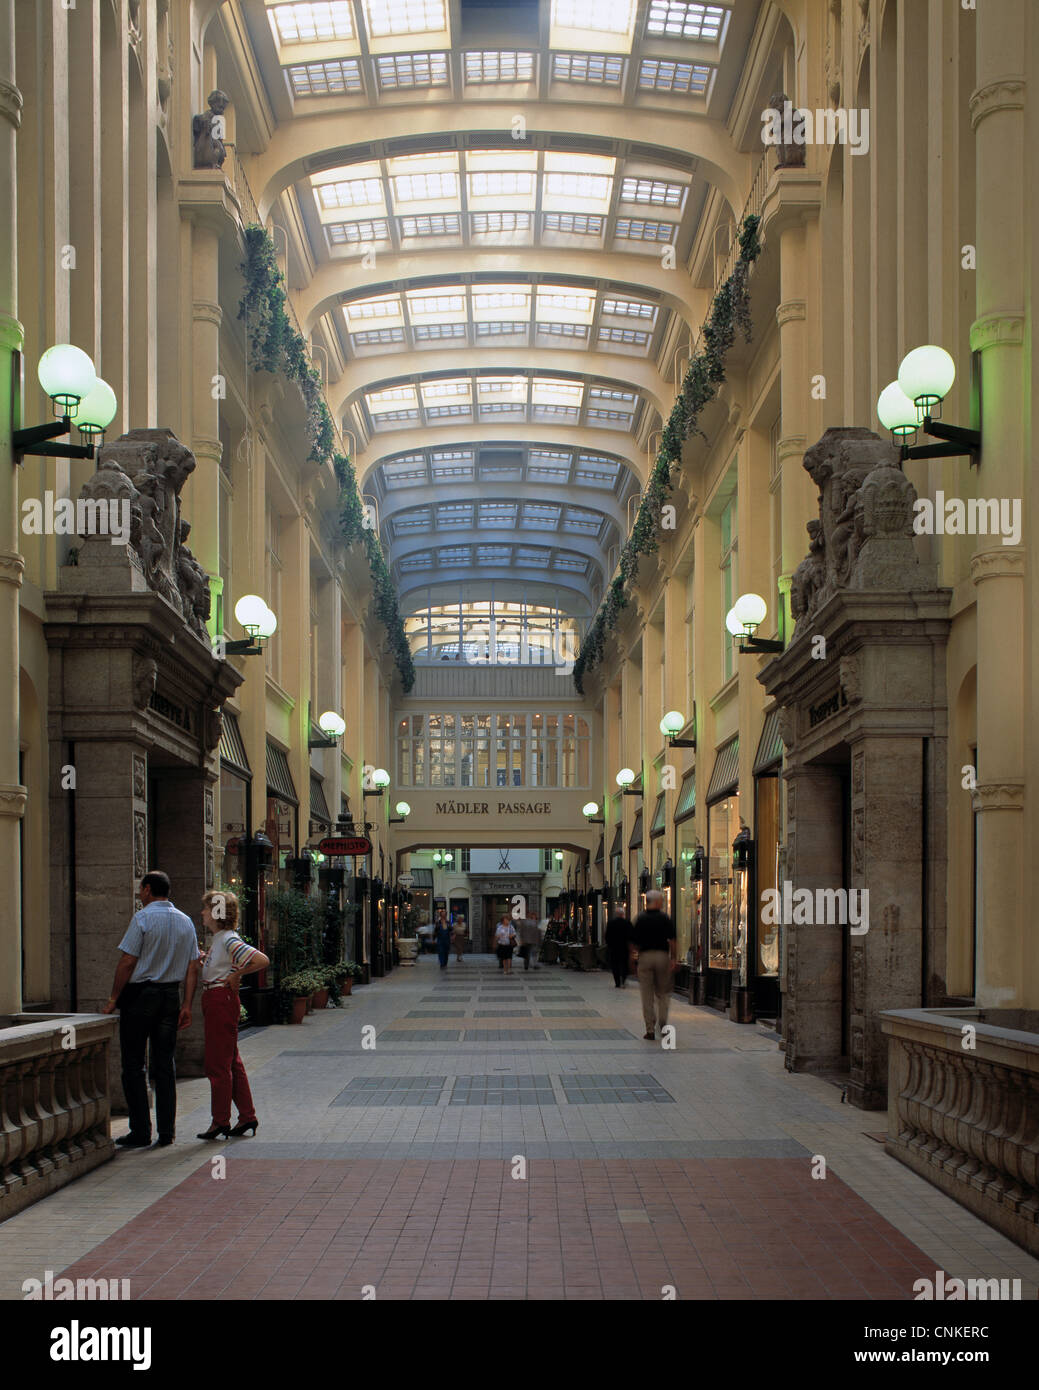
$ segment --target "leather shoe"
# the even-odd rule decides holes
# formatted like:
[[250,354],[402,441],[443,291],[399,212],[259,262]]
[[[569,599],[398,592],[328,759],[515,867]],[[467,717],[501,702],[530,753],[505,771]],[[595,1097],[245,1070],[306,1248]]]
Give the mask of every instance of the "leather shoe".
[[156,1148],[169,1146],[175,1143],[175,1136],[171,1135],[162,1136],[160,1135],[152,1147]]
[[141,1138],[129,1133],[120,1137],[115,1140],[116,1145],[123,1147],[132,1148],[134,1147],[143,1148],[152,1146],[150,1137],[146,1138]]

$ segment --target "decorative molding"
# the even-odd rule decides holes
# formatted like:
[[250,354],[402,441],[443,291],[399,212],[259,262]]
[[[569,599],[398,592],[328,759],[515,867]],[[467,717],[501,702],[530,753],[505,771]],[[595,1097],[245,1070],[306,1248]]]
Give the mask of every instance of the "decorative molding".
[[781,302],[777,307],[775,313],[777,323],[781,329],[788,322],[806,320],[806,302],[802,299]]
[[193,304],[193,318],[195,322],[204,322],[209,323],[218,328],[223,324],[223,310],[219,303],[197,299]]
[[23,556],[16,552],[8,552],[0,551],[0,583],[7,583],[12,585],[16,588],[20,588],[25,568],[25,561]]
[[0,348],[6,349],[13,352],[21,350],[24,342],[24,328],[21,322],[12,315],[0,310]]
[[212,460],[219,463],[223,452],[221,440],[195,435],[192,441],[192,452],[197,456]]
[[20,128],[23,105],[22,95],[18,87],[4,79],[0,79],[0,114],[12,124],[16,130]]
[[969,109],[972,129],[976,130],[980,122],[985,118],[999,111],[1024,109],[1024,77],[1014,76],[997,80],[975,90],[969,100]]
[[792,435],[780,439],[777,444],[777,460],[780,464],[787,458],[793,456],[803,457],[806,447],[806,435]]
[[19,819],[23,816],[27,800],[27,789],[20,785],[0,785],[0,816],[6,816],[12,818]]
[[1025,318],[1023,314],[1008,312],[998,312],[981,317],[973,323],[970,330],[970,346],[972,351],[982,351],[995,346],[1018,346],[1023,344]]
[[970,579],[975,586],[988,579],[1007,578],[1023,579],[1025,570],[1025,549],[1021,547],[1000,547],[978,552],[972,557],[970,567]]
[[972,801],[975,811],[1003,810],[1024,811],[1024,780],[1020,781],[981,783],[977,784],[972,796]]

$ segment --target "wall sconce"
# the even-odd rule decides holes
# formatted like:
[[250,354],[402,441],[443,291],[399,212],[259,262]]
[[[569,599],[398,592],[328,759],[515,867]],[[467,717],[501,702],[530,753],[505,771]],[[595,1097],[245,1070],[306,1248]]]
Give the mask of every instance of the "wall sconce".
[[389,774],[385,769],[377,768],[371,774],[372,789],[362,789],[363,798],[383,795],[384,790],[390,783],[391,779]]
[[623,795],[630,795],[642,797],[644,793],[640,778],[639,785],[635,786],[636,775],[631,768],[622,768],[616,775],[616,783],[621,789]]
[[592,801],[585,804],[582,809],[582,813],[586,818],[589,824],[605,824],[605,817],[598,818],[596,814],[599,808],[597,802]]
[[318,726],[325,737],[319,739],[309,738],[308,747],[312,749],[318,747],[336,747],[339,739],[345,731],[345,722],[335,711],[326,711],[318,718]]
[[248,639],[229,641],[224,644],[224,650],[227,655],[258,655],[263,653],[263,643],[273,635],[277,628],[277,617],[259,595],[245,595],[237,601],[234,611],[238,623],[250,634]]
[[[902,360],[896,381],[889,384],[878,398],[876,410],[880,423],[900,441],[900,460],[968,456],[973,466],[977,466],[981,443],[981,430],[948,425],[940,421],[941,403],[955,381],[955,362],[948,352],[936,345],[926,345],[910,351]],[[914,446],[908,442],[919,429],[944,443]]]
[[[21,352],[12,353],[12,451],[15,461],[19,463],[25,454],[69,458],[94,458],[96,443],[102,443],[105,430],[117,413],[118,403],[112,388],[97,375],[91,357],[72,344],[59,344],[50,348],[41,356],[37,370],[40,385],[53,402],[57,419],[52,424],[20,429],[20,418],[23,378],[23,361]],[[48,441],[71,432],[74,423],[82,437],[91,440],[89,444],[74,445],[52,444]]]
[[751,861],[753,844],[749,828],[743,827],[732,843],[733,859],[733,868],[738,872],[743,872],[749,869]]
[[[696,748],[695,731],[695,704],[692,721],[687,721],[685,717],[680,711],[674,710],[667,712],[660,721],[659,726],[661,733],[668,737],[668,747],[675,748]],[[682,739],[675,736],[691,722],[694,726],[694,737],[690,739]]]
[[698,842],[693,852],[692,861],[692,877],[694,883],[703,883],[706,878],[706,867],[707,857],[706,852],[702,844]]
[[389,818],[389,824],[397,824],[404,823],[411,811],[410,805],[404,801],[399,801],[395,808],[398,816]]
[[563,860],[564,856],[563,852],[557,849],[554,853],[554,857],[556,864],[560,864]]
[[739,652],[747,653],[783,652],[784,644],[781,640],[769,639],[755,639],[754,633],[764,620],[767,613],[766,601],[759,595],[749,593],[740,596],[726,616],[726,627],[730,634],[739,639]]
[[664,888],[671,888],[674,883],[674,865],[669,855],[661,869],[661,886]]

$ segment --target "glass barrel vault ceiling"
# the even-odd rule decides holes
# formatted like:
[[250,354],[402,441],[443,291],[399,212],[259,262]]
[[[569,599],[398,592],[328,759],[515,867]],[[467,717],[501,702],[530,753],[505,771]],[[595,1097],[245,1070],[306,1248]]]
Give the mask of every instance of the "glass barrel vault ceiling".
[[[477,601],[515,580],[533,602],[558,603],[582,617],[593,612],[614,565],[674,390],[674,361],[697,327],[687,302],[661,291],[660,266],[687,262],[713,194],[693,152],[638,144],[639,112],[707,114],[731,92],[726,54],[734,6],[673,0],[460,0],[339,0],[274,4],[266,0],[267,46],[259,45],[279,121],[372,111],[373,120],[343,120],[350,144],[309,157],[273,210],[276,223],[288,202],[306,236],[311,263],[298,284],[324,272],[325,292],[307,328],[366,496],[376,499],[381,534],[405,613],[427,606],[436,585],[465,586],[465,601]],[[574,113],[573,130],[517,134],[513,115],[540,101]],[[588,108],[631,108],[630,141],[588,135]],[[375,107],[402,117],[384,138]],[[473,108],[472,127],[453,113]]]

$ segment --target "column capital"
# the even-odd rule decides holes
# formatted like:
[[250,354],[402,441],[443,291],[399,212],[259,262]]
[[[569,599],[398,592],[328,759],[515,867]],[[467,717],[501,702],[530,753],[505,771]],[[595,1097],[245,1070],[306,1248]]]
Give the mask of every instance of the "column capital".
[[219,464],[222,457],[222,444],[220,440],[204,436],[194,435],[192,439],[192,451],[196,457],[211,460]]
[[27,789],[20,785],[0,784],[0,815],[20,820],[23,816],[27,800]]
[[24,328],[21,322],[11,314],[0,310],[0,350],[21,351],[24,341]]
[[997,311],[977,319],[972,325],[970,331],[970,346],[972,351],[981,351],[998,346],[1021,346],[1024,340],[1024,313]]
[[195,322],[207,322],[219,328],[223,321],[223,310],[219,303],[206,300],[194,300],[193,305],[193,317]]
[[978,783],[973,793],[972,800],[974,809],[980,812],[992,810],[1003,810],[1024,811],[1024,781],[1005,781],[1004,782]]
[[20,553],[0,551],[0,583],[7,583],[12,585],[16,588],[20,588],[25,567],[25,559]]
[[795,299],[782,302],[777,306],[776,313],[777,324],[781,328],[788,322],[805,320],[806,316],[806,302],[802,299]]
[[1025,549],[1021,547],[1001,547],[978,552],[972,557],[970,567],[970,579],[975,586],[988,579],[1005,578],[1023,579],[1025,570]]
[[972,129],[976,130],[981,121],[987,117],[1003,110],[1023,109],[1025,84],[1023,75],[1012,74],[977,88],[972,94],[969,101],[969,109]]
[[20,128],[23,99],[19,88],[14,84],[4,79],[0,79],[0,115],[7,119],[15,129]]

